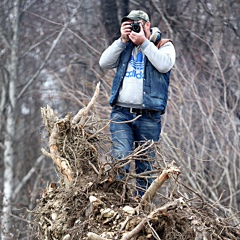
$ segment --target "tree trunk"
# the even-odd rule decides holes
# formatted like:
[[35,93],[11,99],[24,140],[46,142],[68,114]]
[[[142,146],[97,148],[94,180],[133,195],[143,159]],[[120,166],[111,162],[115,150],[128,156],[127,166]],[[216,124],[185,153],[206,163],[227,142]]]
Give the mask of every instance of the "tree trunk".
[[119,30],[120,26],[119,25],[118,14],[118,10],[117,5],[115,0],[109,1],[101,0],[101,7],[102,17],[102,21],[105,26],[108,40],[109,40],[109,43],[116,39],[120,36]]
[[10,63],[8,69],[9,74],[7,94],[6,109],[6,118],[5,133],[6,135],[4,141],[4,159],[3,194],[2,223],[3,230],[1,234],[1,240],[9,239],[6,234],[10,233],[11,223],[10,215],[11,211],[11,198],[13,191],[13,186],[14,148],[15,124],[15,120],[16,98],[16,87],[18,67],[18,36],[19,30],[18,26],[19,14],[19,10],[20,0],[15,0],[12,11],[13,16],[12,19],[12,31],[13,35],[11,43],[11,54]]
[[120,15],[121,17],[125,16],[129,14],[129,0],[122,0],[124,1],[119,1],[119,5]]

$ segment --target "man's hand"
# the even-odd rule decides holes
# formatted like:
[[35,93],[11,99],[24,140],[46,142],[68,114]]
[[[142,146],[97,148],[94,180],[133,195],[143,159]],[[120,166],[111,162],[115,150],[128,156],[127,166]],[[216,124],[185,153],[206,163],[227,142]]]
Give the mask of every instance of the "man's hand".
[[135,44],[139,46],[140,45],[147,39],[144,32],[142,24],[140,24],[140,31],[139,33],[132,31],[131,32],[129,36],[130,40]]
[[122,23],[120,31],[121,31],[121,38],[122,42],[126,43],[127,42],[129,41],[129,36],[132,30],[131,29],[131,22],[125,21],[127,22],[124,22]]

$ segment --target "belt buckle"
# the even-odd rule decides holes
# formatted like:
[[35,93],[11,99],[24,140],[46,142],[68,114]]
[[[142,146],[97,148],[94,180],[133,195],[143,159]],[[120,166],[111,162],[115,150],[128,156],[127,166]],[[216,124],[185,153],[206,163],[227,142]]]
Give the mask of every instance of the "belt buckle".
[[135,114],[142,115],[142,109],[130,108],[130,113]]
[[133,113],[137,113],[133,111],[134,109],[134,108],[130,108],[130,113],[135,114]]

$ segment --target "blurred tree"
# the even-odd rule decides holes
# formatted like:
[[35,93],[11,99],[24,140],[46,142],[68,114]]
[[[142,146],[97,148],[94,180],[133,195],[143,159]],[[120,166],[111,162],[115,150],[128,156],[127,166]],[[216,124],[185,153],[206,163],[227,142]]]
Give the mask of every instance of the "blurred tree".
[[105,27],[108,39],[109,39],[109,43],[118,38],[119,38],[119,30],[120,26],[119,24],[118,13],[117,4],[115,0],[109,1],[101,0],[101,7],[102,23]]
[[[37,5],[35,1],[31,3],[18,0],[1,2],[1,28],[0,26],[2,52],[1,53],[1,77],[0,86],[2,91],[1,98],[1,131],[5,134],[1,137],[3,153],[1,157],[3,160],[3,165],[1,169],[3,176],[2,188],[3,190],[1,226],[2,226],[1,239],[9,239],[14,232],[14,228],[21,232],[18,228],[15,228],[13,218],[13,206],[28,206],[29,191],[27,187],[20,184],[22,182],[26,184],[32,169],[36,167],[34,163],[38,157],[40,152],[40,140],[36,124],[39,126],[41,120],[39,113],[37,119],[35,114],[40,112],[40,106],[42,106],[41,93],[34,90],[33,85],[37,86],[36,81],[45,66],[46,67],[53,52],[67,28],[77,12],[81,4],[78,5],[66,20],[57,30],[47,31],[39,36],[37,32],[43,30],[43,26],[40,22],[36,23],[41,27],[36,29],[31,25],[34,21],[32,16],[38,13],[26,14],[34,5]],[[40,10],[46,10],[46,4],[37,9]],[[31,187],[37,182],[33,179]],[[20,194],[21,189],[26,195]],[[39,46],[44,47],[41,52]],[[33,33],[37,33],[35,39]],[[24,25],[29,25],[24,29]],[[33,22],[29,21],[31,18]]]
[[[18,46],[19,34],[19,16],[20,0],[15,0],[12,6],[9,2],[5,1],[4,2],[3,14],[1,14],[2,21],[0,22],[4,23],[8,22],[9,25],[1,26],[1,36],[3,41],[4,41],[3,45],[5,50],[4,54],[8,55],[9,59],[5,58],[6,62],[1,68],[2,76],[2,91],[3,93],[1,101],[1,113],[4,117],[5,132],[3,141],[4,145],[3,161],[4,165],[3,184],[3,193],[2,210],[3,214],[1,220],[2,229],[1,234],[1,239],[3,240],[7,239],[7,233],[9,233],[11,228],[10,214],[11,214],[11,199],[13,191],[13,184],[14,170],[13,171],[15,151],[14,146],[15,129],[15,117],[16,105],[17,101],[16,84],[18,80],[18,67],[19,61],[18,52],[19,44]],[[11,31],[5,32],[3,31],[3,28],[7,28]],[[8,7],[11,7],[9,13],[7,10]]]

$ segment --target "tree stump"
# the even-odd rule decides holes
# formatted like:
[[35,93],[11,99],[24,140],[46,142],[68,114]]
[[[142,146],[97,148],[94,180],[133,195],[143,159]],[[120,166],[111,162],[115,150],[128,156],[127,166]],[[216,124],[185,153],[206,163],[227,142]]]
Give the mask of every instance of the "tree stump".
[[[60,120],[55,112],[49,107],[41,109],[42,115],[49,138],[49,151],[42,149],[43,154],[51,158],[55,165],[59,178],[58,183],[50,183],[42,194],[40,201],[33,212],[35,220],[38,239],[89,240],[106,240],[115,239],[128,240],[133,239],[138,240],[155,239],[167,240],[234,239],[240,239],[239,229],[230,225],[227,219],[221,218],[213,213],[213,208],[209,205],[196,193],[195,197],[201,202],[201,206],[195,205],[193,199],[188,198],[188,192],[174,192],[180,184],[178,177],[181,173],[180,169],[173,162],[167,166],[163,164],[161,168],[154,171],[156,179],[141,199],[135,197],[131,182],[137,176],[131,173],[118,181],[116,177],[123,163],[134,161],[134,157],[138,156],[138,152],[119,162],[110,161],[110,149],[103,150],[103,145],[111,142],[102,131],[105,127],[100,125],[92,116],[88,116],[90,110],[97,98],[99,91],[99,83],[94,95],[88,106],[80,110],[73,118],[71,113]],[[168,189],[174,193],[169,196],[157,195],[166,181],[172,181],[174,188]],[[156,196],[162,201],[153,201]],[[100,157],[103,151],[105,157]],[[142,153],[142,149],[137,150]]]

